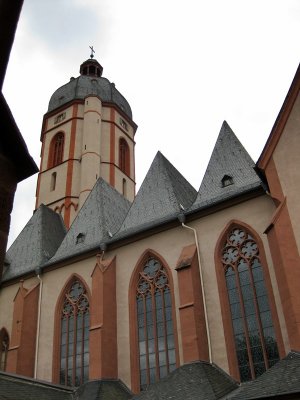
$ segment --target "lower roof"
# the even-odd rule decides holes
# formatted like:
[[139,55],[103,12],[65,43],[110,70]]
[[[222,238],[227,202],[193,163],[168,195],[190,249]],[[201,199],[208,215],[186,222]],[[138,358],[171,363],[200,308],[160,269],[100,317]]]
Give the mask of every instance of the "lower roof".
[[268,399],[295,398],[300,398],[300,352],[293,351],[255,380],[240,384],[234,380],[216,365],[203,361],[199,361],[183,365],[172,372],[165,378],[149,386],[147,390],[135,395],[119,379],[109,379],[89,381],[77,388],[72,388],[11,374],[0,372],[0,400],[30,400],[34,399],[53,400],[160,400],[243,400]]

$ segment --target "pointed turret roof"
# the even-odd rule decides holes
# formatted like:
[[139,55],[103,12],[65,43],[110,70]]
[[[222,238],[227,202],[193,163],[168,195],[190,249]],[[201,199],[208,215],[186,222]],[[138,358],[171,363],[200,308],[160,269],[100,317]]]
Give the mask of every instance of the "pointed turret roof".
[[66,230],[61,216],[46,206],[42,204],[35,212],[17,238],[6,253],[6,259],[3,277],[3,281],[5,281],[33,271],[51,258],[59,247],[65,235]]
[[196,200],[192,207],[192,209],[212,204],[216,202],[224,200],[260,186],[262,182],[254,170],[255,164],[226,121],[224,121],[221,128],[220,132],[213,151],[198,193]]
[[177,215],[183,209],[187,209],[192,203],[197,195],[196,191],[171,163],[163,156],[161,152],[158,152],[155,157],[145,178],[129,211],[117,236],[127,233],[150,227],[154,224],[163,222],[173,215]]
[[120,227],[123,220],[130,207],[130,202],[116,190],[100,177],[96,183],[90,194],[83,205],[61,244],[55,255],[49,262],[52,263],[89,250],[98,247],[103,242],[108,240]]

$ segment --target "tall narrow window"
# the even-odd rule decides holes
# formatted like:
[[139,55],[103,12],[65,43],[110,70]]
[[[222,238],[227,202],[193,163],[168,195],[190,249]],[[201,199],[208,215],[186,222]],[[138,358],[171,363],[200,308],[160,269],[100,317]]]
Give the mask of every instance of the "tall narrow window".
[[54,191],[56,187],[56,183],[57,173],[55,172],[53,173],[52,173],[51,177],[50,190],[53,191]]
[[265,284],[259,249],[257,244],[251,235],[244,228],[235,228],[229,231],[226,241],[223,246],[222,257],[228,296],[230,307],[232,324],[235,342],[236,353],[241,381],[245,381],[253,379],[260,375],[279,360],[279,356],[266,287]]
[[7,360],[7,356],[9,345],[9,337],[7,332],[6,329],[2,328],[0,332],[0,371],[5,371],[6,369]]
[[125,139],[123,138],[121,138],[119,142],[119,166],[120,168],[125,174],[130,175],[130,154],[129,147]]
[[139,280],[137,286],[136,293],[138,332],[139,355],[140,385],[141,390],[145,389],[148,385],[164,377],[176,367],[176,362],[174,336],[174,330],[172,316],[172,305],[170,287],[167,272],[163,265],[156,258],[150,257],[144,265],[143,269],[139,274]]
[[64,143],[64,135],[62,132],[58,132],[53,138],[50,145],[49,158],[48,168],[51,168],[59,164],[63,161]]
[[60,360],[60,383],[69,386],[78,386],[88,380],[89,358],[89,303],[86,291],[83,285],[79,280],[75,280],[64,297],[64,301],[61,313],[61,331]]
[[126,179],[123,179],[122,184],[122,192],[123,196],[125,196],[126,198],[127,192],[127,184]]

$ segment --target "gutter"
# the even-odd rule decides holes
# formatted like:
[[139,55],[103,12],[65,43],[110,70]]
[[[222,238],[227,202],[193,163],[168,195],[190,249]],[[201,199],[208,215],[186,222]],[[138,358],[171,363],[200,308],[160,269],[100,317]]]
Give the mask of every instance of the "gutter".
[[37,379],[38,359],[39,344],[40,328],[41,308],[42,293],[43,283],[43,282],[40,276],[41,270],[41,268],[37,268],[36,271],[36,275],[40,283],[39,293],[38,308],[38,316],[37,323],[36,340],[35,356],[34,371],[34,379]]

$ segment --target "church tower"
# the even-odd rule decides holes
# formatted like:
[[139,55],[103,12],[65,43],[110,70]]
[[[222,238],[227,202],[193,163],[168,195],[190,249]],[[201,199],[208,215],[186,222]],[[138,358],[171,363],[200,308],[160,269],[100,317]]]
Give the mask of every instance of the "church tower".
[[93,49],[90,58],[81,64],[79,77],[71,78],[69,82],[55,91],[51,97],[47,113],[44,115],[41,136],[42,147],[40,171],[37,184],[36,197],[36,210],[42,203],[61,214],[68,229],[91,191],[98,178],[101,177],[122,194],[130,201],[134,200],[135,190],[134,136],[138,126],[133,122],[131,109],[128,102],[110,81],[102,76],[103,69],[99,62],[93,58]]

